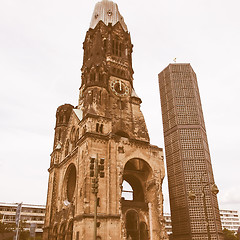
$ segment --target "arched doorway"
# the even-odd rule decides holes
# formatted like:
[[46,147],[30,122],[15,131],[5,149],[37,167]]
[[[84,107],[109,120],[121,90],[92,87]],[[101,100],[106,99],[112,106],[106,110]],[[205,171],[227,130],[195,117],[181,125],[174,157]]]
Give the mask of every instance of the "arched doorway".
[[136,211],[132,210],[131,210],[126,213],[126,227],[127,235],[127,239],[138,240],[139,240],[139,227],[138,229],[139,222],[138,213]]
[[139,224],[140,228],[140,240],[148,240],[148,231],[147,226],[145,222],[140,222],[140,226]]
[[72,240],[73,238],[73,221],[71,221],[68,226],[67,233],[67,239],[65,240]]
[[130,159],[126,164],[124,168],[123,176],[122,191],[122,202],[121,200],[122,208],[122,212],[125,216],[125,224],[127,236],[127,239],[138,240],[149,240],[148,226],[149,218],[149,210],[148,205],[149,199],[149,194],[147,188],[152,180],[152,170],[148,163],[141,159]]
[[66,223],[63,223],[60,228],[59,240],[65,240],[66,234]]
[[56,226],[58,225],[54,226],[52,234],[52,240],[57,240],[57,236],[58,232],[57,229],[58,231],[58,226]]

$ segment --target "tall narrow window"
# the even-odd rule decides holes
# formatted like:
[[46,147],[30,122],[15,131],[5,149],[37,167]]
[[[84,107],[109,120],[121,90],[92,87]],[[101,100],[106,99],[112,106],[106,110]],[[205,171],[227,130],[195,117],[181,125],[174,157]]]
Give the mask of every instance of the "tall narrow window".
[[133,189],[129,183],[128,182],[124,180],[122,186],[122,198],[124,198],[126,200],[133,200]]
[[72,164],[71,164],[68,169],[66,175],[66,191],[67,199],[70,203],[71,202],[73,201],[74,191],[75,193],[76,181],[76,167]]
[[115,56],[115,42],[116,41],[112,40],[112,52]]
[[99,104],[103,103],[102,102],[102,91],[99,91]]
[[104,39],[103,44],[104,53],[106,53],[107,49],[107,43],[106,39]]
[[118,56],[119,54],[119,43],[120,42],[116,41],[115,51],[115,55]]
[[138,240],[139,238],[138,220],[139,216],[138,218],[138,213],[132,210],[130,211],[128,211],[126,215],[126,226],[127,234],[127,238]]
[[96,132],[99,132],[99,123],[96,123]]
[[65,150],[65,158],[69,153],[69,140],[66,141]]
[[100,133],[103,133],[103,124],[101,124],[100,127]]
[[103,78],[101,73],[99,73],[98,76],[99,82],[102,82]]
[[95,72],[91,72],[90,75],[90,81],[93,82],[95,81]]
[[119,55],[121,58],[122,54],[122,43],[120,43],[119,46]]
[[91,91],[88,91],[88,95],[89,103],[91,104],[93,101],[93,90],[89,90]]
[[140,225],[140,240],[148,240],[148,233],[147,226],[145,222],[141,222]]
[[58,135],[58,139],[60,142],[61,138],[61,129],[59,129]]
[[60,235],[59,240],[65,240],[66,232],[66,225],[67,224],[63,223],[60,229]]

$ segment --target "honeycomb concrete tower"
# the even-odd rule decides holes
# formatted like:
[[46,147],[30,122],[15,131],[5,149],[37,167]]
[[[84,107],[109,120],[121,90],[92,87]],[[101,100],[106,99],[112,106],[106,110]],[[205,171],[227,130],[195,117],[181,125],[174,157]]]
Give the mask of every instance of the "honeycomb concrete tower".
[[220,217],[217,198],[216,195],[218,190],[214,182],[213,172],[211,162],[204,120],[202,110],[196,75],[189,64],[171,64],[159,74],[159,82],[165,146],[170,202],[171,214],[173,233],[173,238],[179,240],[223,239],[222,235]]
[[80,90],[78,106],[74,107],[68,103],[57,108],[54,143],[50,166],[45,224],[44,231],[44,239],[82,239],[86,240],[97,239],[108,240],[112,239],[155,240],[167,238],[164,224],[163,209],[162,182],[165,174],[162,148],[150,145],[148,133],[143,115],[140,109],[141,101],[133,89],[132,48],[131,38],[123,18],[120,14],[117,5],[111,1],[104,0],[96,4],[89,29],[86,34],[85,40],[83,44],[84,53],[82,70],[82,80]]

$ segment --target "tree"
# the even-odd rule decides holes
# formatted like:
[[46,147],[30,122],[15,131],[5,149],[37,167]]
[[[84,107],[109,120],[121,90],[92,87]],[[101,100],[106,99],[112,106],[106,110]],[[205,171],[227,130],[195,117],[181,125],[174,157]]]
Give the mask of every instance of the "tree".
[[[1,239],[12,239],[12,235],[8,238],[8,235],[5,234],[10,233],[15,234],[16,228],[16,227],[15,223],[4,223],[0,222],[0,240]],[[29,231],[27,231],[25,230],[26,226],[27,225],[25,221],[20,221],[19,228],[19,240],[27,240],[29,237]],[[4,238],[1,236],[2,235],[4,235]]]
[[223,232],[224,240],[237,240],[237,238],[234,233],[234,232],[229,230],[225,228],[224,227]]
[[15,229],[15,224],[11,223],[4,223],[0,222],[0,233],[2,233],[13,232]]

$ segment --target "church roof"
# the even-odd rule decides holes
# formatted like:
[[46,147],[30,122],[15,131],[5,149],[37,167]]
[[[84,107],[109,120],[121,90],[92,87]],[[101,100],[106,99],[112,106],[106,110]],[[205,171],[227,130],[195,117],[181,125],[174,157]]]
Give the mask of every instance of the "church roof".
[[139,98],[134,89],[132,89],[131,97],[134,97]]
[[117,4],[111,1],[106,0],[102,0],[102,1],[97,3],[94,10],[90,25],[90,28],[94,29],[98,23],[99,21],[103,21],[107,26],[109,23],[113,23],[111,24],[114,25],[118,22],[120,22],[121,25],[125,31],[129,31],[128,30],[123,18],[119,12]]
[[73,109],[74,112],[79,119],[81,121],[83,118],[83,113],[81,109]]

